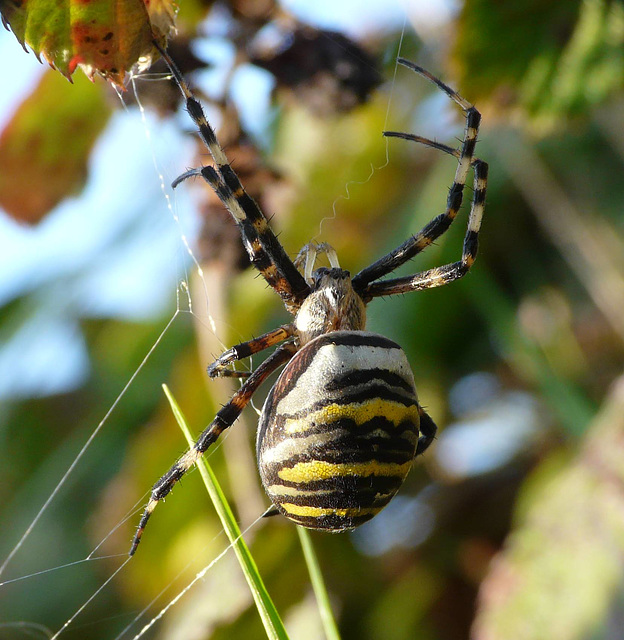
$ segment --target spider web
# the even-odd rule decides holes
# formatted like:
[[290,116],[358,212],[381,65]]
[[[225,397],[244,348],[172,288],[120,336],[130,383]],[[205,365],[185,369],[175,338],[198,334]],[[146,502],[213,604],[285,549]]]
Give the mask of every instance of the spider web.
[[[85,582],[82,600],[69,603],[64,624],[53,631],[35,621],[29,622],[0,624],[0,637],[5,632],[18,637],[78,637],[83,633],[89,634],[89,627],[81,627],[82,615],[100,599],[110,598],[110,584],[122,582],[128,569],[127,549],[123,545],[115,555],[100,553],[107,540],[129,521],[136,523],[149,493],[149,485],[145,485],[145,492],[125,514],[119,515],[100,542],[86,554],[78,549],[69,549],[67,563],[48,565],[41,541],[49,534],[52,539],[55,532],[45,530],[50,524],[49,511],[55,507],[59,494],[74,490],[75,476],[89,473],[84,469],[93,463],[93,450],[109,447],[107,432],[114,428],[115,416],[128,400],[129,390],[141,385],[163,345],[176,325],[191,320],[208,336],[210,347],[203,345],[203,349],[224,350],[227,346],[222,338],[229,326],[222,320],[227,316],[223,306],[222,293],[215,289],[217,275],[204,272],[193,251],[193,221],[180,220],[180,212],[190,207],[184,196],[173,194],[168,186],[179,170],[164,150],[154,146],[156,125],[146,115],[137,91],[137,97],[145,140],[153,165],[150,171],[152,185],[159,191],[160,215],[175,227],[178,244],[175,261],[182,273],[175,283],[175,309],[163,322],[160,332],[136,363],[130,365],[127,381],[79,447],[72,443],[73,453],[66,454],[60,474],[50,473],[50,478],[60,478],[53,487],[46,486],[32,518],[23,528],[24,533],[2,560],[0,568],[0,590],[9,589],[22,583],[41,583],[32,589],[61,589],[67,581]],[[114,638],[139,638],[145,635],[185,597],[226,559],[230,546],[221,532],[205,543],[206,556],[198,554],[195,561],[162,586],[157,596],[146,603],[140,611],[121,620],[120,631]],[[341,200],[349,200],[353,191],[370,182],[375,172],[386,167],[390,160],[387,139],[385,143],[385,161],[380,165],[370,164],[370,172],[361,179],[356,176],[344,185],[345,193],[337,196],[332,205],[332,215],[319,219],[316,238],[324,232],[324,223],[337,220]],[[80,570],[86,564],[97,564],[103,568],[89,577]],[[394,89],[394,76],[387,100],[386,123],[389,117]],[[254,530],[263,514],[258,511],[245,531]],[[159,78],[138,78],[135,87],[142,82],[161,82]],[[235,430],[229,430],[221,440],[218,446],[231,437]],[[241,437],[245,438],[246,426],[238,425]],[[236,566],[229,564],[225,570],[237,573]],[[16,564],[18,568],[18,576],[11,572]],[[174,499],[183,499],[178,490]],[[220,545],[221,551],[215,551],[215,544]],[[403,40],[402,32],[399,47],[400,51]],[[167,513],[158,513],[165,518]]]
[[[0,570],[0,589],[8,589],[21,583],[32,582],[43,576],[57,574],[62,579],[63,573],[88,563],[105,562],[118,560],[119,566],[98,586],[77,607],[58,630],[52,630],[34,622],[0,623],[0,635],[11,633],[53,638],[64,636],[75,628],[80,629],[79,616],[104,594],[111,582],[121,575],[128,562],[127,550],[122,548],[118,555],[101,555],[100,549],[111,535],[129,520],[137,521],[149,491],[139,498],[132,509],[121,518],[101,541],[85,557],[62,564],[11,577],[12,566],[22,553],[27,553],[33,535],[46,526],[48,517],[57,497],[67,490],[75,472],[82,465],[89,464],[85,460],[91,451],[98,446],[99,439],[107,428],[112,428],[111,418],[127,400],[128,390],[137,385],[144,370],[149,368],[155,354],[172,329],[186,317],[190,317],[206,331],[212,334],[220,352],[226,348],[218,337],[215,322],[210,312],[211,296],[207,278],[195,257],[182,222],[179,217],[177,195],[172,198],[168,186],[173,176],[165,177],[161,171],[157,157],[162,157],[163,151],[152,146],[152,134],[154,123],[148,121],[139,97],[136,92],[143,129],[153,164],[152,176],[160,189],[167,214],[176,226],[178,239],[183,251],[189,256],[189,261],[181,261],[183,274],[175,287],[175,309],[170,317],[164,322],[161,332],[148,349],[116,397],[73,458],[66,458],[69,462],[57,483],[45,498],[32,520],[26,527],[23,534],[3,560]],[[145,616],[153,607],[157,612],[162,606],[162,599],[154,598],[141,613],[133,618],[130,624],[124,627],[119,637],[132,637],[131,625],[136,623],[145,628],[134,636],[139,638],[151,627],[150,623],[145,624]],[[194,309],[189,282],[194,271],[199,287],[194,295],[200,302],[198,311]],[[223,538],[224,549],[204,568],[204,573],[215,565],[231,547]],[[170,597],[168,591],[175,587],[174,580],[161,589],[161,597]],[[202,572],[181,589],[182,594],[203,576]],[[162,616],[168,605],[152,619],[152,623]],[[45,567],[45,558],[39,558],[36,565]],[[186,583],[188,579],[182,570],[179,577]]]

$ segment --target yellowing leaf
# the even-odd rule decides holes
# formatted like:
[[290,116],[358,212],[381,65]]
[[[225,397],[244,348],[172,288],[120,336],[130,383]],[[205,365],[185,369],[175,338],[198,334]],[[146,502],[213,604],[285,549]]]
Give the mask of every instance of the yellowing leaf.
[[0,205],[10,215],[23,222],[35,223],[64,198],[80,189],[86,178],[88,157],[95,141],[107,122],[110,112],[103,95],[103,84],[95,84],[80,76],[72,87],[57,74],[49,72],[44,74],[37,88],[20,106],[12,119],[0,136]]
[[30,46],[37,56],[41,55],[55,68],[69,79],[79,64],[91,78],[97,72],[121,87],[126,72],[137,63],[148,64],[153,50],[152,39],[164,40],[172,29],[176,6],[169,0],[0,0],[0,12],[5,25],[10,27],[22,45]]
[[578,455],[562,468],[557,469],[547,482],[541,477],[529,487],[528,503],[522,523],[510,536],[504,550],[495,560],[488,576],[481,586],[479,606],[471,637],[475,640],[541,640],[545,638],[564,640],[606,637],[610,609],[620,595],[624,554],[624,398],[624,378],[620,378],[591,427],[584,444]]

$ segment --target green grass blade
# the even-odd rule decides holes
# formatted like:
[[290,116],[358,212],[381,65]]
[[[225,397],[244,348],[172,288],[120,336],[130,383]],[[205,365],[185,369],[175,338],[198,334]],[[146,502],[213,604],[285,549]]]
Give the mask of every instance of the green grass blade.
[[[250,588],[268,638],[279,640],[288,640],[288,636],[280,616],[268,593],[251,553],[242,536],[240,529],[231,509],[211,468],[204,459],[199,459],[197,466],[226,533],[229,539]],[[183,414],[167,386],[163,385],[164,392],[171,406],[174,415],[190,446],[194,442]]]
[[323,626],[327,640],[340,640],[340,635],[332,611],[327,590],[323,578],[320,567],[308,530],[302,527],[296,526],[308,570],[318,606]]

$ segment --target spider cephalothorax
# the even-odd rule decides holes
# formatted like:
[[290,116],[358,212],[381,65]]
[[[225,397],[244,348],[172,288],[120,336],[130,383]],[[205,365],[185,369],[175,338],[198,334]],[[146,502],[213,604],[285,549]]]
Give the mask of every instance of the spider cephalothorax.
[[311,291],[309,295],[303,302],[295,318],[294,323],[300,346],[302,346],[317,336],[333,331],[344,330],[361,330],[365,328],[366,313],[365,304],[359,295],[354,291],[351,280],[350,273],[337,267],[327,268],[322,267],[313,272],[312,277]]
[[[250,261],[279,295],[294,321],[228,350],[207,368],[209,376],[235,376],[246,379],[194,444],[154,486],[130,550],[134,554],[153,509],[226,428],[233,424],[266,377],[282,365],[286,365],[267,397],[258,423],[257,456],[262,482],[275,510],[305,527],[334,531],[346,531],[372,518],[392,499],[405,479],[415,457],[427,449],[435,437],[436,426],[419,403],[409,362],[400,346],[385,337],[365,331],[366,306],[373,298],[441,286],[466,275],[475,260],[487,184],[487,164],[473,156],[481,117],[476,109],[450,88],[423,69],[401,58],[397,61],[433,82],[465,111],[466,123],[463,140],[458,150],[413,134],[385,132],[386,136],[408,139],[443,151],[459,159],[454,181],[449,191],[446,210],[393,251],[353,276],[341,268],[334,250],[326,244],[307,244],[294,261],[287,255],[255,201],[246,193],[203,113],[202,107],[165,51],[156,45],[169,67],[186,101],[186,107],[214,161],[214,165],[188,171],[175,180],[174,186],[192,176],[202,177],[215,191],[239,227]],[[474,189],[461,260],[404,277],[382,279],[425,249],[448,229],[459,211],[469,171],[474,172]],[[277,344],[275,351],[251,373],[234,371],[228,365]],[[327,255],[330,267],[313,268],[319,252]]]

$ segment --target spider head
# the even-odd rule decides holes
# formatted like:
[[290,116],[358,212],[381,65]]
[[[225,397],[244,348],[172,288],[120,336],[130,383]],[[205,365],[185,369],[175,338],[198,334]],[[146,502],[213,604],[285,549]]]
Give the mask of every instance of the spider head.
[[341,269],[340,267],[318,267],[312,274],[312,291],[317,291],[323,289],[335,288],[333,289],[345,288],[345,282],[348,282],[348,286],[350,287],[351,277],[349,271]]
[[295,323],[301,346],[320,335],[333,331],[344,330],[363,330],[365,326],[366,315],[364,303],[359,295],[353,289],[350,272],[337,267],[320,267],[313,272],[311,278],[311,293],[304,301],[295,319]]

